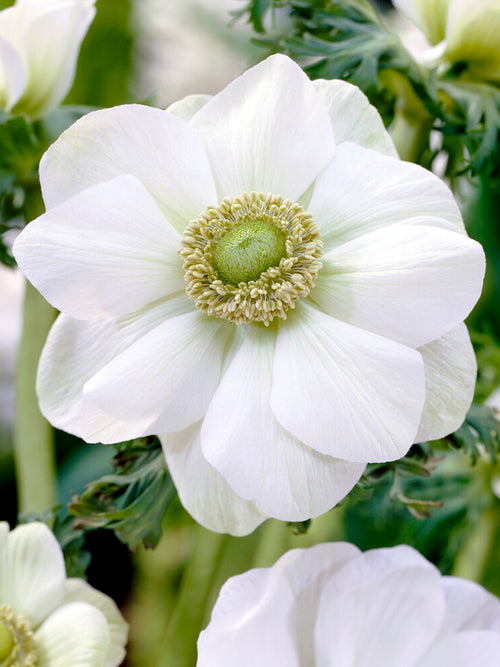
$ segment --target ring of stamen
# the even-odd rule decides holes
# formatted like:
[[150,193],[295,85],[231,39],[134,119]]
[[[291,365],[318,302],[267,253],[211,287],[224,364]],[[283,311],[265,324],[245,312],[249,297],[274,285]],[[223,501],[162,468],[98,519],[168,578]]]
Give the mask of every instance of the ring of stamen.
[[[187,294],[195,301],[196,306],[209,315],[225,319],[237,324],[260,322],[267,326],[276,317],[286,319],[288,310],[294,308],[298,299],[309,294],[320,270],[323,245],[320,238],[319,228],[314,222],[311,214],[304,210],[302,206],[277,195],[249,192],[238,196],[225,198],[218,207],[209,207],[201,216],[186,227],[183,237],[183,247],[180,251],[183,263]],[[270,266],[254,279],[233,284],[219,268],[221,264],[220,256],[216,260],[216,252],[222,239],[237,227],[251,224],[256,227],[270,225],[275,228],[284,239],[284,248],[276,265]]]
[[37,657],[34,634],[27,620],[21,615],[14,612],[10,606],[3,603],[0,607],[0,628],[2,639],[2,657],[0,664],[9,667],[35,667],[37,663]]

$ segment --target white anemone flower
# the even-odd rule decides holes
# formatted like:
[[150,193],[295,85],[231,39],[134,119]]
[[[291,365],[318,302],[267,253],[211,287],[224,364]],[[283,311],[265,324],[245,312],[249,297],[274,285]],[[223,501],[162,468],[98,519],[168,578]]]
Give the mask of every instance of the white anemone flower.
[[378,114],[358,88],[341,81],[311,81],[292,60],[278,54],[252,68],[214,97],[191,96],[164,111],[134,104],[90,113],[67,130],[41,159],[41,181],[48,212],[27,226],[15,243],[15,256],[28,278],[62,313],[51,331],[39,366],[38,391],[42,411],[55,426],[91,441],[114,442],[150,434],[160,434],[168,465],[183,505],[204,527],[239,535],[249,533],[268,516],[294,522],[317,516],[334,506],[356,484],[367,462],[387,461],[403,457],[413,442],[442,436],[460,426],[472,397],[476,365],[464,319],[480,295],[484,269],[483,249],[465,234],[460,213],[449,190],[436,176],[417,166],[400,161]]
[[222,587],[209,624],[199,637],[197,667],[343,667],[495,667],[499,664],[500,646],[500,601],[476,583],[455,577],[444,576],[414,549],[406,545],[360,552],[358,548],[348,543],[331,543],[290,551],[278,560],[272,568],[252,570],[229,579]]
[[9,532],[8,523],[0,522],[0,665],[9,667],[118,667],[124,659],[128,627],[115,604],[110,598],[79,579],[66,577],[65,566],[62,551],[55,537],[46,525],[38,522],[21,525]]
[[450,65],[459,65],[465,68],[463,75],[470,79],[500,82],[500,42],[498,38],[500,27],[500,0],[394,0],[394,5],[408,16],[423,32],[429,41],[434,47],[424,56],[427,62],[439,60]]
[[25,113],[36,118],[56,108],[66,96],[73,82],[80,45],[95,15],[95,0],[17,0],[15,5],[0,12],[0,108],[13,113]]

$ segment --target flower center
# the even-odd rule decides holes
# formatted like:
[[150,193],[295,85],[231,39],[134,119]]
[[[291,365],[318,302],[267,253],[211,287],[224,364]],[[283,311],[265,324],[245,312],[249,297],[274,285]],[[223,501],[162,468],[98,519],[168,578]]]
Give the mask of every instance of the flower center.
[[311,215],[298,204],[276,195],[252,192],[242,194],[235,198],[225,198],[218,207],[209,207],[201,216],[186,227],[183,238],[182,256],[188,295],[194,300],[197,307],[210,315],[229,320],[236,324],[260,322],[267,326],[276,316],[286,320],[288,310],[294,307],[297,300],[308,295],[314,284],[321,266],[322,244],[318,228]]
[[237,285],[241,282],[246,282],[258,279],[261,273],[272,267],[277,266],[286,252],[284,237],[276,227],[264,221],[259,221],[238,225],[221,238],[215,247],[214,256],[214,265],[221,279],[230,284]]
[[0,663],[1,667],[35,667],[37,663],[37,656],[35,648],[34,634],[31,629],[29,624],[24,617],[13,612],[12,608],[5,603],[0,606]]

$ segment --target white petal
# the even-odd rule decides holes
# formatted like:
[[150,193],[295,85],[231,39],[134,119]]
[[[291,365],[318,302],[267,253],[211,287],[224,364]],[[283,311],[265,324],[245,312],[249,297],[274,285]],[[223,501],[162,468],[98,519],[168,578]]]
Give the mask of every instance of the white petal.
[[35,640],[38,654],[37,667],[103,667],[106,663],[110,641],[110,634],[105,617],[97,608],[85,602],[73,602],[61,607],[51,614],[35,634]]
[[50,209],[85,189],[119,175],[128,173],[137,177],[154,197],[167,219],[181,232],[187,223],[201,214],[209,204],[217,204],[217,199],[212,176],[206,155],[199,139],[185,122],[164,111],[139,105],[125,105],[87,114],[65,131],[43,156],[40,167],[40,175],[45,203]]
[[477,366],[474,352],[465,323],[461,324],[442,337],[420,348],[425,367],[426,399],[418,432],[416,438],[417,442],[441,438],[459,429],[473,400]]
[[238,495],[255,502],[259,510],[265,514],[286,521],[299,521],[320,515],[335,505],[352,489],[364,470],[364,464],[345,462],[323,455],[304,445],[280,425],[272,413],[270,404],[275,338],[272,331],[251,326],[238,328],[239,339],[235,344],[235,351],[209,406],[201,431],[202,450],[209,463],[220,472]]
[[103,663],[103,667],[118,667],[122,662],[125,656],[125,646],[127,642],[128,630],[128,626],[115,603],[111,598],[97,590],[81,579],[72,579],[67,579],[65,593],[63,604],[76,601],[80,601],[87,602],[101,611],[107,622],[110,633],[110,643],[107,657]]
[[157,433],[176,432],[185,428],[202,418],[219,381],[225,345],[234,328],[223,320],[209,319],[200,311],[193,312],[168,319],[118,355],[91,378],[84,386],[82,424],[85,439],[89,441],[114,442]]
[[26,75],[22,60],[18,52],[0,33],[0,106],[7,111],[11,109],[21,96],[26,84]]
[[316,628],[317,667],[331,667],[342,665],[397,667],[415,665],[418,659],[432,643],[438,631],[444,608],[444,597],[439,586],[439,573],[424,567],[407,568],[379,575],[368,581],[352,580],[352,586],[349,590],[338,591],[337,580],[345,577],[346,571],[357,559],[345,567],[325,585],[321,599]]
[[416,351],[398,343],[334,319],[318,311],[303,300],[284,324],[280,325],[276,347],[271,406],[280,423],[304,443],[325,454],[350,461],[366,462],[387,461],[399,458],[406,453],[414,441],[424,404],[424,368],[421,355]]
[[367,97],[358,87],[343,80],[330,80],[318,79],[313,82],[314,87],[324,100],[329,112],[337,145],[345,141],[349,141],[393,157],[399,157],[393,142],[376,108],[371,105]]
[[369,232],[419,216],[442,219],[463,230],[463,224],[460,212],[451,192],[439,178],[417,165],[397,160],[349,142],[345,142],[338,147],[336,155],[331,163],[317,179],[308,209],[313,214],[315,221],[321,228],[321,237],[327,252],[332,248]]
[[300,665],[309,665],[314,664],[314,627],[316,622],[321,595],[327,582],[347,563],[360,555],[359,549],[352,544],[338,542],[317,545],[307,549],[295,549],[288,552],[277,561],[272,570],[281,570],[288,580],[296,600],[293,611],[293,621],[296,639],[296,646]]
[[248,502],[236,494],[218,471],[207,462],[201,451],[200,436],[201,422],[179,433],[173,433],[160,437],[168,466],[182,504],[195,520],[205,527],[216,532],[224,532],[237,536],[249,534],[268,517],[260,513],[252,502]]
[[15,611],[29,619],[31,623],[35,627],[60,604],[63,597],[66,576],[64,561],[61,549],[56,539],[48,527],[44,523],[34,522],[21,525],[8,534],[4,527],[1,539],[0,558],[0,600],[12,606]]
[[191,94],[171,104],[166,110],[167,111],[187,122],[193,117],[195,113],[201,109],[213,96],[204,94]]
[[77,319],[91,319],[104,314],[121,316],[184,289],[182,262],[177,253],[181,245],[181,237],[165,218],[144,186],[135,177],[124,175],[82,192],[49,211],[28,225],[16,240],[14,252],[19,265],[27,277],[56,308]]
[[500,633],[496,632],[476,630],[447,637],[436,644],[423,659],[418,662],[417,667],[442,667],[449,665],[455,667],[470,667],[474,666],[487,667],[498,667],[500,651]]
[[84,384],[108,363],[140,338],[167,319],[192,310],[192,302],[183,295],[144,311],[140,311],[132,316],[115,322],[102,319],[91,321],[78,321],[61,314],[51,329],[40,359],[37,378],[37,391],[42,413],[56,427],[79,436],[83,436],[82,414],[83,408],[82,401]]
[[213,98],[192,118],[191,123],[204,141],[214,173],[220,196],[236,196],[246,191],[273,192],[296,202],[334,155],[334,140],[330,119],[323,101],[299,66],[284,55],[274,55],[246,72]]
[[19,15],[18,20],[22,28],[22,36],[17,45],[22,55],[27,71],[27,84],[23,95],[16,108],[21,111],[37,117],[58,106],[68,92],[73,82],[79,50],[83,39],[95,15],[94,1],[73,0],[68,2],[48,3],[18,3],[15,8]]
[[425,345],[441,336],[464,319],[470,312],[480,296],[485,267],[484,252],[478,243],[464,235],[438,228],[418,225],[392,225],[364,235],[338,247],[326,254],[311,298],[329,315],[413,347]]
[[299,667],[298,655],[295,646],[294,630],[290,618],[294,603],[294,599],[287,581],[280,571],[274,569],[255,569],[238,576],[230,578],[222,587],[208,626],[200,635],[198,642],[198,658],[197,667],[255,667],[259,665],[263,667]]
[[445,593],[446,607],[444,621],[440,632],[441,636],[469,630],[493,630],[500,633],[500,600],[477,583],[456,577],[442,577],[442,586]]
[[498,43],[498,35],[500,28],[500,8],[497,0],[476,0],[473,4],[468,0],[453,0],[449,9],[446,30],[446,46],[443,57],[450,62],[462,62],[467,64],[467,76],[470,81],[476,78],[499,82],[500,77],[500,51]]
[[451,0],[393,0],[394,6],[408,15],[411,20],[423,30],[431,43],[436,44],[444,39],[445,35],[448,12]]

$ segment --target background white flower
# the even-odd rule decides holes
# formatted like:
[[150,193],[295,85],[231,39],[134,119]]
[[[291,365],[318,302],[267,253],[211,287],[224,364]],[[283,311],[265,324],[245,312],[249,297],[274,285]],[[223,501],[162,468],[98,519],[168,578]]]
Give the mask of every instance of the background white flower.
[[55,537],[45,524],[36,522],[22,525],[9,532],[8,523],[0,522],[0,662],[28,667],[35,665],[41,667],[118,667],[124,659],[128,628],[115,604],[109,597],[94,589],[81,579],[67,579],[62,551]]
[[449,64],[460,64],[465,67],[464,76],[473,79],[500,81],[500,42],[498,38],[500,27],[500,0],[425,0],[394,0],[394,5],[403,12],[422,29],[430,43],[436,46],[430,51],[427,58],[438,59]]
[[[400,160],[378,114],[358,89],[342,81],[310,81],[293,61],[278,54],[251,69],[214,97],[191,96],[164,111],[132,105],[91,113],[76,123],[50,148],[41,162],[41,181],[48,212],[24,230],[13,248],[21,269],[48,300],[63,312],[52,329],[39,368],[38,389],[42,411],[54,425],[91,441],[113,442],[149,434],[160,434],[169,468],[184,506],[202,524],[214,530],[245,534],[269,516],[295,522],[319,515],[335,505],[356,484],[367,462],[392,460],[404,455],[414,441],[440,437],[460,426],[472,398],[476,362],[463,320],[479,297],[484,269],[482,248],[466,236],[459,211],[448,188],[430,172]],[[206,255],[196,246],[206,231],[231,223],[222,199],[239,197],[248,203],[251,191],[276,194],[290,201],[294,228],[311,234],[310,244],[286,242],[298,257],[279,261],[313,262],[315,268],[269,280],[251,296],[247,285],[221,285]],[[188,298],[179,251],[183,243],[189,256],[203,258],[205,269],[185,269],[189,288],[225,317],[209,316]],[[265,326],[260,321],[276,303],[286,311]],[[240,312],[252,323],[235,325],[231,319]],[[321,251],[317,233],[324,247],[318,275],[317,253]]]
[[16,113],[26,113],[33,117],[38,117],[57,107],[68,93],[73,81],[80,45],[95,14],[95,0],[17,0],[14,6],[0,12],[0,108]]
[[349,543],[331,543],[289,551],[269,569],[255,569],[229,579],[222,587],[208,626],[199,636],[197,667],[254,667],[350,667],[445,667],[497,666],[500,653],[500,601],[473,582],[454,577],[443,577],[435,567],[408,545],[362,552]]

